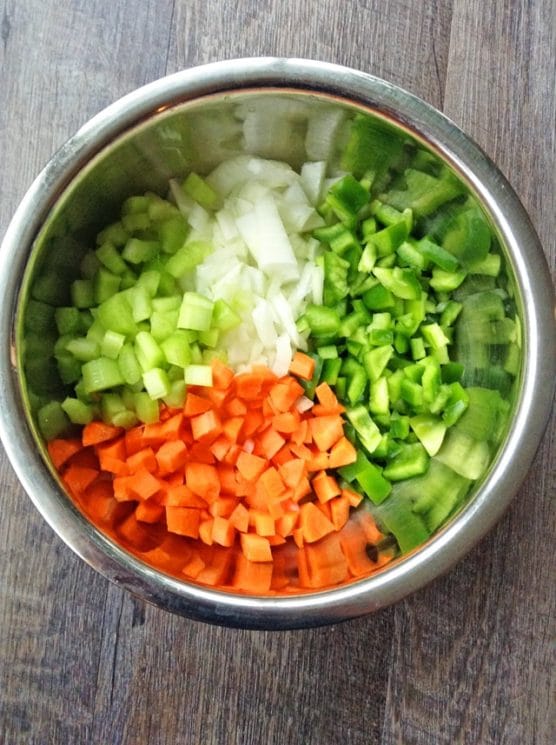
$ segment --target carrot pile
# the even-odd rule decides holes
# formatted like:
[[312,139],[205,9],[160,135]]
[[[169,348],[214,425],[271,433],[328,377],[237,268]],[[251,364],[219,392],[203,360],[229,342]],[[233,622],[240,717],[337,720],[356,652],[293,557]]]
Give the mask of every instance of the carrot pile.
[[52,440],[47,444],[50,456],[66,487],[93,522],[152,565],[205,584],[254,593],[321,588],[367,574],[390,558],[383,553],[370,559],[367,546],[377,544],[382,537],[368,511],[349,512],[363,500],[360,494],[342,487],[329,471],[356,461],[356,450],[344,434],[341,404],[326,382],[316,388],[317,403],[307,410],[299,404],[304,390],[296,378],[311,379],[313,359],[297,352],[288,375],[278,379],[268,368],[260,366],[238,375],[217,360],[212,363],[213,387],[207,388],[189,386],[183,410],[161,408],[160,422],[124,430],[95,420],[83,428],[81,438]]

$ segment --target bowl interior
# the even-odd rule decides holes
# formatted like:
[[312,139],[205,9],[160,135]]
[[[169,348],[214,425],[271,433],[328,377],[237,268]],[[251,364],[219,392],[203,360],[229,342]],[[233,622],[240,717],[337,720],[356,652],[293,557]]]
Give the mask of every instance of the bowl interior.
[[[330,95],[308,91],[270,89],[246,90],[206,96],[194,101],[159,107],[106,143],[100,143],[96,152],[70,174],[63,189],[53,197],[48,214],[29,255],[18,300],[16,353],[26,417],[36,444],[60,489],[63,489],[48,456],[37,425],[36,411],[50,398],[63,396],[64,388],[59,379],[49,340],[55,332],[51,314],[36,325],[28,319],[29,302],[58,306],[69,302],[69,285],[78,275],[82,258],[94,245],[97,231],[117,218],[122,202],[131,195],[152,191],[166,198],[169,178],[182,177],[192,170],[205,175],[223,160],[243,154],[285,161],[298,170],[305,161],[326,161],[329,175],[342,169],[353,127],[362,120],[382,146],[381,152],[370,153],[364,169],[380,174],[384,164],[398,158],[401,169],[409,154],[419,153],[423,168],[433,174],[447,168],[460,185],[459,202],[475,200],[490,227],[493,249],[502,256],[511,313],[519,320],[522,302],[517,291],[514,263],[495,221],[454,160],[450,161],[427,136],[379,107],[373,109]],[[522,364],[519,358],[511,374],[505,368],[500,345],[490,345],[480,371],[469,384],[490,381],[486,386],[497,388],[508,403],[507,416],[492,445],[491,464],[467,495],[454,506],[443,532],[473,500],[496,463],[498,449],[502,447],[521,384]],[[385,573],[406,557],[401,556],[379,571]],[[138,556],[137,551],[123,543],[125,549]]]

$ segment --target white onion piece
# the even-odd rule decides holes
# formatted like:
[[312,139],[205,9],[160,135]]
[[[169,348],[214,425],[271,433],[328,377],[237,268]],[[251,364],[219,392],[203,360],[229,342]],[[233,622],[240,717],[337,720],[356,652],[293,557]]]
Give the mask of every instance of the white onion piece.
[[287,374],[292,361],[292,351],[289,338],[287,334],[282,334],[277,338],[275,348],[275,356],[271,368],[274,373],[279,377],[281,377]]
[[298,400],[295,405],[298,412],[303,413],[309,410],[313,407],[314,403],[312,400],[303,395]]

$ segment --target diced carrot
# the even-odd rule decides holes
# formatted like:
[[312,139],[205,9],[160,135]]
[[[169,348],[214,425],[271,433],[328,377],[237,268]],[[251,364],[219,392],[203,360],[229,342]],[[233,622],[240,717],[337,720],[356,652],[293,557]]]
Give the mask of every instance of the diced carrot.
[[255,531],[258,535],[268,537],[274,535],[276,527],[274,519],[272,518],[270,514],[259,511],[253,511],[253,518]]
[[136,496],[129,487],[129,476],[123,476],[121,477],[114,477],[112,484],[113,484],[114,498],[119,502],[137,501],[137,497]]
[[127,457],[127,463],[130,474],[142,468],[154,474],[158,469],[158,463],[152,448],[148,447],[137,451]]
[[330,504],[329,502],[322,502],[318,501],[314,503],[314,504],[322,513],[329,521],[332,521],[331,513]]
[[164,502],[166,507],[186,507],[200,509],[207,508],[207,502],[200,496],[193,493],[186,485],[178,485],[180,486],[171,487],[167,490]]
[[289,444],[286,444],[276,453],[272,459],[272,464],[277,467],[281,466],[295,458],[291,448],[290,448]]
[[338,400],[332,389],[328,383],[324,382],[318,385],[315,389],[315,394],[320,404],[324,407],[329,409],[333,409],[339,405]]
[[312,491],[310,483],[307,477],[303,477],[299,484],[295,487],[293,491],[292,496],[293,501],[297,503],[304,497],[310,494]]
[[284,502],[285,498],[287,501],[288,494],[286,494],[281,497],[267,500],[267,508],[270,515],[274,520],[277,520],[285,514]]
[[234,575],[233,573],[232,584],[234,588],[255,594],[260,594],[267,593],[270,589],[273,573],[273,565],[270,563],[252,562],[239,552],[235,558]]
[[285,490],[285,485],[278,471],[273,467],[269,467],[261,476],[258,482],[266,494],[268,499],[273,499],[278,498],[284,494]]
[[167,528],[169,532],[193,538],[199,538],[200,510],[196,509],[181,507],[166,507],[166,514]]
[[98,476],[99,474],[97,469],[85,467],[71,463],[64,472],[63,479],[70,493],[78,495],[87,489]]
[[130,471],[128,465],[126,461],[120,460],[109,455],[105,455],[102,459],[101,467],[103,471],[117,475],[122,476],[129,475]]
[[126,448],[126,453],[128,458],[144,448],[145,444],[143,440],[143,432],[144,428],[142,424],[131,428],[126,431],[124,436]]
[[215,545],[210,547],[201,546],[211,552],[210,560],[205,561],[205,566],[199,573],[196,578],[197,582],[203,583],[211,586],[220,585],[225,583],[232,566],[233,552]]
[[227,390],[229,387],[234,377],[234,371],[229,368],[217,358],[214,358],[211,363],[213,387],[220,389]]
[[340,416],[331,415],[329,416],[315,417],[310,420],[310,428],[313,439],[318,447],[320,451],[328,451],[343,435],[343,422]]
[[188,461],[197,462],[209,465],[214,465],[216,461],[215,457],[210,448],[209,444],[202,442],[197,442],[189,446],[187,458]]
[[237,483],[236,479],[235,470],[233,466],[225,464],[220,464],[217,471],[221,487],[221,492],[230,495],[235,495],[237,487]]
[[230,523],[229,519],[216,515],[214,519],[212,530],[212,536],[213,542],[225,547],[231,547],[234,543],[236,531],[235,527]]
[[230,523],[241,533],[245,533],[248,531],[249,523],[249,512],[244,505],[240,501],[234,509],[229,518]]
[[206,397],[211,401],[213,405],[216,409],[220,409],[224,404],[228,395],[227,391],[219,389],[212,387],[206,389]]
[[299,425],[300,419],[297,411],[290,411],[274,415],[272,419],[272,424],[275,430],[283,434],[290,434],[296,431]]
[[93,445],[110,440],[117,436],[122,432],[121,428],[110,425],[100,421],[95,420],[84,426],[82,433],[82,443],[84,447],[91,445]]
[[260,410],[256,409],[250,409],[245,416],[243,420],[243,425],[241,429],[241,434],[243,438],[248,438],[255,434],[259,428],[265,421],[264,417]]
[[328,475],[325,471],[320,471],[312,480],[311,485],[320,502],[325,503],[341,494],[341,490],[337,483],[336,479],[332,476]]
[[147,525],[138,521],[134,513],[130,513],[118,526],[116,532],[119,537],[136,549],[145,550],[153,548],[153,537],[151,532],[152,528],[147,527]]
[[79,467],[100,470],[99,460],[95,451],[94,446],[89,446],[83,448],[70,458],[67,464]]
[[256,372],[247,372],[236,376],[235,379],[235,386],[238,397],[245,401],[249,401],[260,397],[264,382]]
[[329,466],[329,458],[328,453],[324,452],[313,452],[312,457],[306,462],[308,471],[319,471],[327,469]]
[[202,520],[199,526],[199,536],[200,540],[204,543],[209,546],[213,544],[213,537],[212,533],[213,529],[214,519],[213,517],[206,519]]
[[292,530],[292,534],[295,543],[300,550],[304,547],[304,533],[303,528],[297,527]]
[[243,401],[236,397],[228,401],[225,405],[225,413],[230,417],[244,416],[247,412],[247,407]]
[[230,441],[234,443],[237,442],[240,432],[244,423],[244,417],[232,417],[226,420],[223,424],[222,431]]
[[331,520],[336,530],[339,531],[345,525],[349,518],[350,508],[350,503],[347,496],[343,495],[336,497],[329,502],[331,514]]
[[210,410],[190,419],[190,424],[194,440],[199,441],[207,441],[212,442],[222,431],[222,424],[219,416],[214,410]]
[[348,575],[348,564],[342,550],[339,537],[334,534],[322,539],[319,543],[305,546],[305,553],[310,582],[310,586],[316,589],[338,584],[346,579]]
[[187,446],[180,440],[172,440],[162,444],[156,453],[156,460],[158,464],[159,472],[160,477],[166,475],[184,467],[187,459]]
[[285,444],[285,439],[271,427],[269,427],[260,433],[256,441],[255,453],[264,457],[268,460],[271,460]]
[[307,355],[297,350],[290,365],[289,372],[304,380],[311,380],[314,374],[315,366],[315,360]]
[[383,535],[378,528],[375,521],[370,513],[365,508],[357,512],[357,519],[363,530],[369,544],[375,545],[379,543],[384,536]]
[[218,516],[226,518],[229,518],[234,510],[238,503],[238,499],[234,497],[224,497],[220,496],[218,499],[211,503],[209,507],[209,513],[214,517]]
[[306,445],[302,445],[291,443],[289,447],[292,453],[297,457],[307,461],[313,459],[313,453]]
[[355,462],[357,455],[356,449],[350,441],[343,435],[335,444],[332,448],[329,455],[329,468],[338,468]]
[[244,555],[248,560],[258,562],[272,562],[272,554],[270,544],[266,538],[252,533],[242,533],[240,537],[241,547]]
[[137,520],[148,523],[154,523],[158,522],[164,513],[164,507],[162,506],[152,499],[147,500],[139,503],[135,510],[135,515]]
[[278,468],[280,475],[286,485],[292,489],[296,488],[307,473],[307,466],[305,461],[299,458],[295,458],[285,462]]
[[288,512],[285,514],[276,521],[276,532],[280,535],[284,537],[291,535],[296,525],[299,516],[299,512]]
[[308,420],[304,420],[300,421],[298,428],[291,434],[291,441],[297,444],[303,444],[307,439],[310,443],[312,438],[308,438],[308,434],[310,434]]
[[236,466],[240,474],[248,481],[253,481],[259,477],[267,467],[267,462],[264,458],[242,451],[237,459]]
[[286,543],[286,538],[283,537],[277,534],[272,535],[267,537],[269,544],[272,547],[283,545]]
[[119,503],[115,500],[112,482],[108,480],[97,480],[88,487],[83,494],[83,500],[86,506],[87,513],[95,520],[103,524],[112,525],[115,519]]
[[184,413],[187,418],[191,418],[204,413],[212,409],[213,405],[211,401],[203,397],[197,395],[188,390],[186,395],[184,407]]
[[270,389],[268,397],[274,410],[282,413],[289,412],[303,393],[303,387],[292,378],[286,378],[281,380]]
[[226,435],[222,434],[213,441],[209,447],[210,452],[211,452],[216,460],[219,461],[223,460],[226,455],[231,447],[232,443]]
[[145,500],[155,495],[161,489],[161,482],[154,476],[145,469],[140,469],[126,478],[128,490],[132,492],[138,500]]
[[[181,412],[172,416],[165,421],[159,424],[159,435],[161,439],[161,442],[181,438],[182,434],[182,427],[184,419],[184,414]],[[153,425],[145,425],[148,426],[155,426]]]
[[192,556],[192,550],[186,539],[180,536],[172,534],[168,534],[164,539],[162,543],[148,551],[142,552],[142,558],[152,565],[165,569],[167,571],[177,572],[181,570],[184,565]]
[[374,571],[377,567],[376,563],[372,561],[367,553],[367,540],[361,527],[355,521],[348,521],[344,526],[338,535],[341,547],[347,563],[350,574],[354,577],[359,577],[364,576]]
[[82,449],[82,442],[77,439],[55,439],[47,442],[47,449],[54,467],[58,470],[74,455]]
[[351,507],[358,507],[363,500],[363,496],[357,492],[350,489],[345,489],[345,487],[342,491],[342,496],[346,496],[349,502]]
[[232,444],[227,453],[224,457],[222,462],[228,465],[235,465],[239,456],[243,449],[237,444]]
[[205,567],[205,563],[201,557],[198,551],[194,551],[191,557],[183,567],[181,572],[186,576],[192,579],[196,579]]
[[330,520],[326,518],[324,514],[311,502],[301,504],[299,518],[299,525],[303,532],[304,541],[308,543],[313,543],[325,536],[334,531],[334,526]]
[[196,494],[202,497],[209,503],[218,497],[220,492],[220,482],[217,469],[214,466],[202,463],[192,462],[186,464],[185,468],[186,480],[186,485]]

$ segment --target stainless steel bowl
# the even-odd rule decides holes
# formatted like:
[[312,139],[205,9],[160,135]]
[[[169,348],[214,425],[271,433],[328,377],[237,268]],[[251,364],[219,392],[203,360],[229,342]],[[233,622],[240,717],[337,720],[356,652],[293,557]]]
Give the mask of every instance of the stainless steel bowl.
[[[177,73],[129,94],[94,117],[57,152],[27,192],[9,226],[0,251],[0,294],[5,306],[0,322],[0,433],[6,452],[19,478],[38,510],[67,545],[107,578],[160,607],[192,618],[230,626],[272,629],[303,627],[334,622],[365,614],[396,601],[419,588],[451,567],[494,525],[515,494],[532,461],[550,413],[556,369],[556,339],[553,314],[554,298],[547,264],[532,225],[511,187],[485,154],[448,119],[415,96],[370,75],[334,65],[302,60],[259,58],[216,63]],[[480,203],[500,241],[515,286],[517,306],[523,327],[523,362],[508,432],[484,480],[475,488],[464,508],[424,546],[368,578],[330,590],[285,597],[252,597],[208,589],[167,576],[141,562],[94,528],[67,497],[47,462],[22,381],[17,331],[20,307],[25,301],[30,283],[41,267],[79,250],[79,239],[93,235],[130,193],[163,187],[169,177],[191,167],[206,170],[238,147],[230,110],[273,95],[279,122],[280,106],[292,109],[293,134],[278,145],[269,138],[268,151],[259,155],[287,158],[294,163],[307,154],[302,141],[295,134],[295,107],[349,112],[364,111],[395,133],[409,136],[447,163]],[[273,128],[276,123],[269,120],[258,125]]]

